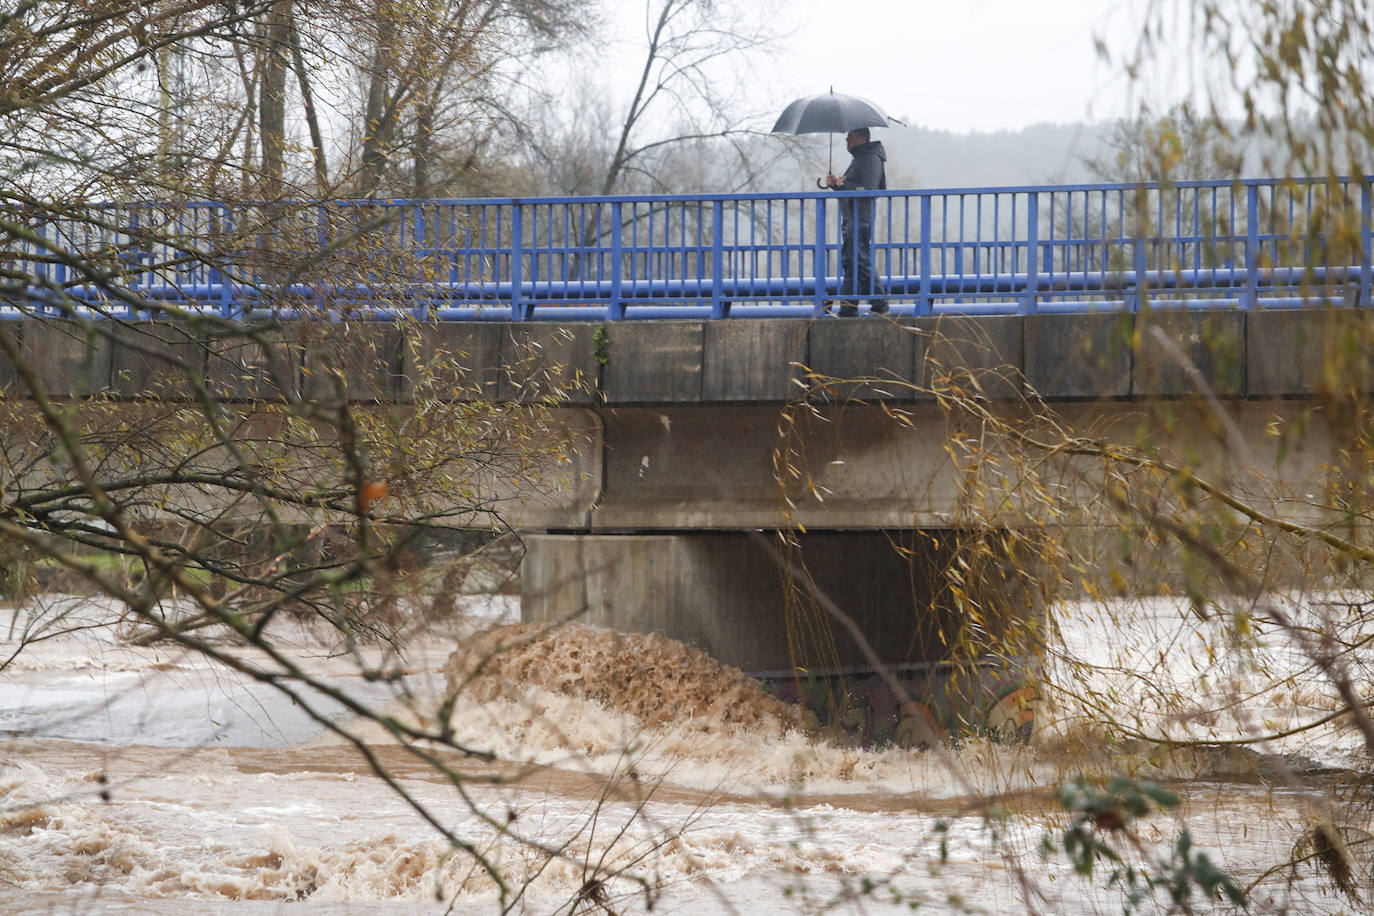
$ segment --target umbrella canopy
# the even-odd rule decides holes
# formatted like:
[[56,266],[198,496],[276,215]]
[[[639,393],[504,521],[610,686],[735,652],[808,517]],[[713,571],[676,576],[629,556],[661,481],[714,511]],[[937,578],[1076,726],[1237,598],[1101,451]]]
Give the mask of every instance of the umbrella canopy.
[[833,89],[828,93],[795,100],[786,107],[773,127],[771,132],[795,134],[830,132],[844,132],[863,127],[889,127],[890,119],[878,106],[867,100],[857,97],[834,93]]
[[[858,97],[834,93],[833,86],[829,93],[795,100],[785,108],[775,123],[772,132],[793,134],[846,132],[863,127],[887,127],[891,123],[901,123],[889,118],[875,103]],[[833,173],[833,136],[830,145],[830,169]],[[818,179],[817,186],[825,186]]]

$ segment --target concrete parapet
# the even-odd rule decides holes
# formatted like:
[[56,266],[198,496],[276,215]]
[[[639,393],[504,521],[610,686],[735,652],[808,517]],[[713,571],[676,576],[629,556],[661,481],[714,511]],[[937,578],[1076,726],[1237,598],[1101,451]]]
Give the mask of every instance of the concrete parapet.
[[192,400],[196,397],[191,376],[206,377],[206,340],[188,323],[141,322],[136,324],[116,324],[111,327],[112,337],[110,387],[115,394],[127,398],[148,396],[178,400]]
[[819,375],[840,380],[829,386],[837,400],[859,399],[864,400],[909,401],[914,398],[913,386],[916,380],[917,342],[924,343],[906,322],[887,320],[819,320],[809,330],[809,368]]
[[[151,394],[190,399],[190,386],[176,377],[178,367],[204,372],[213,392],[230,400],[274,399],[287,392],[331,397],[339,380],[353,401],[412,401],[422,366],[437,397],[534,403],[560,397],[572,405],[672,406],[783,403],[799,396],[802,367],[850,383],[834,386],[839,400],[929,401],[931,386],[973,378],[984,397],[1014,401],[1026,385],[1048,400],[1172,399],[1198,396],[1204,389],[1221,397],[1309,398],[1338,393],[1374,393],[1374,314],[1348,309],[951,316],[898,319],[804,319],[549,324],[306,322],[259,328],[250,336],[195,329],[194,323],[82,323],[34,319],[5,325],[52,396],[81,398],[108,391],[127,398]],[[14,380],[13,367],[0,365],[0,387]]]
[[22,357],[32,369],[50,397],[59,399],[86,397],[99,394],[110,389],[112,346],[109,332],[113,325],[79,324],[67,321],[33,319],[24,322],[21,345]]
[[1030,387],[1044,399],[1088,399],[1121,398],[1131,395],[1132,359],[1131,340],[1133,317],[1130,313],[1097,314],[1044,314],[1028,315],[1023,317],[1024,373]]
[[427,387],[440,399],[494,401],[498,398],[501,381],[501,349],[505,331],[503,325],[492,322],[447,322],[435,324],[412,324],[405,327],[402,340],[400,396],[403,401],[413,401],[418,386]]
[[401,334],[398,325],[389,323],[334,323],[312,322],[292,324],[286,331],[286,340],[301,356],[302,394],[309,398],[332,399],[342,389],[348,400],[355,402],[395,402],[400,395],[401,360]]
[[779,402],[795,397],[800,392],[793,382],[801,374],[798,365],[808,363],[808,331],[814,322],[808,319],[713,321],[705,325],[702,395],[703,402]]
[[[18,378],[14,365],[8,354],[8,349],[0,346],[0,395],[8,394],[12,392],[17,384]],[[23,326],[18,322],[0,322],[0,335],[4,336],[7,343],[18,351],[22,346],[22,336]]]
[[288,345],[280,329],[261,326],[253,329],[252,334],[212,339],[207,344],[206,378],[213,394],[221,399],[240,401],[275,401],[282,398],[298,396],[300,392],[301,368],[298,351]]
[[1246,391],[1246,314],[1241,312],[1207,312],[1167,310],[1136,314],[1134,330],[1137,343],[1133,368],[1132,394],[1137,397],[1178,397],[1199,396],[1206,391],[1220,397],[1241,397]]
[[597,398],[596,388],[599,366],[596,354],[596,331],[601,324],[583,323],[563,325],[512,323],[506,324],[500,352],[498,400],[532,403],[556,397],[573,404],[592,404]]
[[1019,316],[944,316],[915,319],[915,328],[926,340],[919,376],[920,385],[931,389],[946,382],[959,384],[960,379],[972,379],[985,396],[995,399],[1016,399],[1023,395],[1022,373],[1024,362],[1022,335],[1023,322]]
[[1248,376],[1247,393],[1252,398],[1283,397],[1302,397],[1341,392],[1369,393],[1374,390],[1374,325],[1368,312],[1341,309],[1256,310],[1247,313],[1246,363]]
[[606,404],[693,404],[701,401],[705,339],[703,322],[695,321],[610,322],[604,326],[605,342],[604,352],[605,360],[601,381],[601,392]]

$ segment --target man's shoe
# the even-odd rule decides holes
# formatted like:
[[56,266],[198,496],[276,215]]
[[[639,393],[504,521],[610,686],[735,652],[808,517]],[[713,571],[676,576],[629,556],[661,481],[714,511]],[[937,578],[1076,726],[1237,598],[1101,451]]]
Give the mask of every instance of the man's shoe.
[[881,300],[871,302],[871,313],[875,315],[886,315],[889,311],[889,307],[888,302]]
[[858,314],[858,303],[854,301],[842,301],[838,310],[839,317],[856,317]]

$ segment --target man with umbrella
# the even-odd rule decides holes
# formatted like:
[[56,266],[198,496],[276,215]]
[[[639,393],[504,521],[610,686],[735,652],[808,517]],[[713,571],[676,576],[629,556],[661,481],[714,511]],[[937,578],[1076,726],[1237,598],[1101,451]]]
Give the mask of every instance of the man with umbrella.
[[[838,313],[842,317],[857,316],[858,297],[866,293],[873,314],[888,313],[886,291],[873,275],[871,260],[872,227],[874,215],[873,199],[855,198],[842,201],[841,214],[841,265],[843,278],[840,293],[848,299],[842,303]],[[886,154],[881,141],[872,141],[867,126],[848,131],[845,141],[853,159],[841,179],[830,173],[825,177],[825,186],[835,190],[886,190],[885,166]]]
[[[794,134],[847,132],[846,142],[853,158],[842,179],[830,173],[819,186],[837,190],[886,190],[885,167],[886,154],[881,142],[871,140],[868,128],[895,123],[873,103],[861,98],[835,93],[832,86],[830,93],[795,100],[785,108],[773,128],[773,132]],[[841,200],[841,263],[842,279],[840,294],[844,300],[838,313],[845,317],[857,315],[858,298],[868,297],[875,315],[888,312],[887,292],[873,275],[871,259],[872,230],[875,204],[873,198],[855,197]]]

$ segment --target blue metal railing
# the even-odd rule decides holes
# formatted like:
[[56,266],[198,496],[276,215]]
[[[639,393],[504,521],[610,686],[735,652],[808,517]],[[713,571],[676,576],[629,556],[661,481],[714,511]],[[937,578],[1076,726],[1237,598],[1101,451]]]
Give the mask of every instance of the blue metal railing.
[[[1021,313],[1153,307],[1242,308],[1369,304],[1371,278],[1371,188],[1369,180],[1260,179],[1151,185],[1110,184],[835,193],[344,202],[251,205],[144,203],[87,207],[59,218],[3,214],[30,230],[0,253],[9,274],[32,277],[25,310],[0,305],[2,314],[74,308],[137,317],[151,304],[172,304],[234,316],[268,313],[286,316],[385,317],[405,312],[454,320],[680,318],[816,315],[841,294],[844,223],[871,213],[874,287],[856,291],[859,299],[888,295],[895,313]],[[85,264],[106,272],[105,283],[92,283]]]

